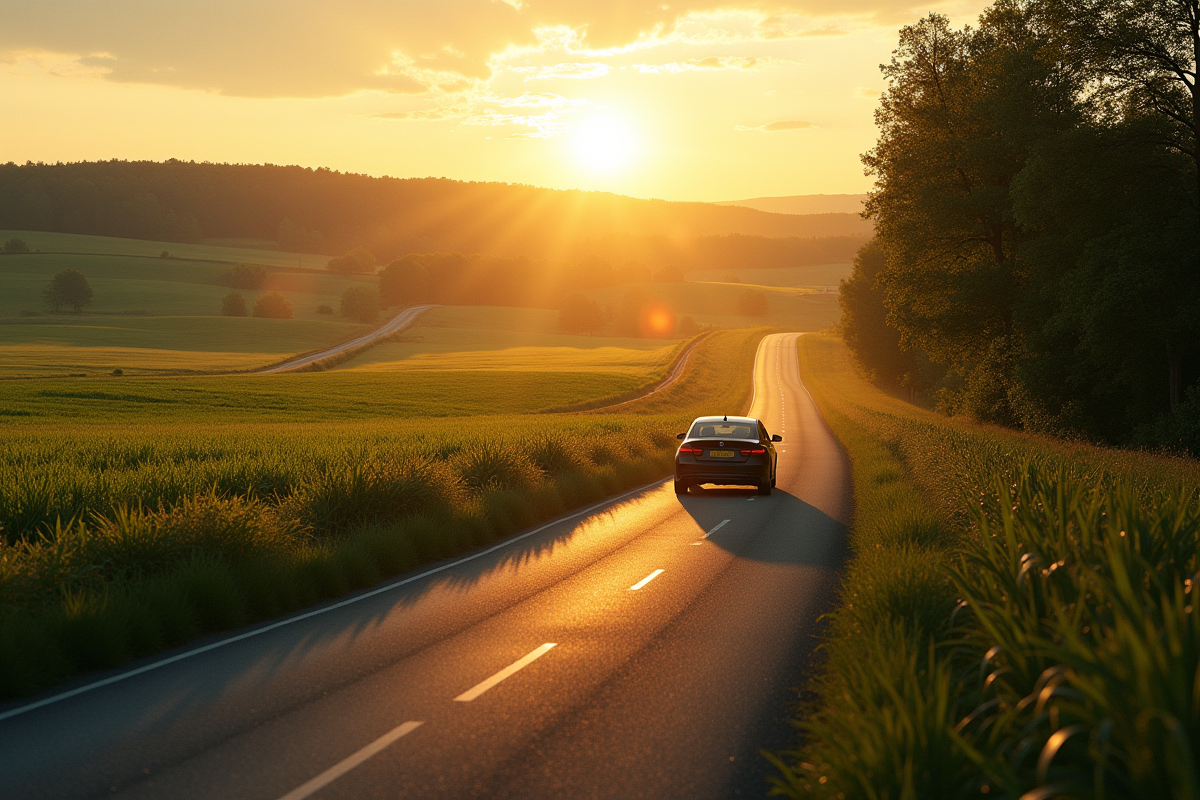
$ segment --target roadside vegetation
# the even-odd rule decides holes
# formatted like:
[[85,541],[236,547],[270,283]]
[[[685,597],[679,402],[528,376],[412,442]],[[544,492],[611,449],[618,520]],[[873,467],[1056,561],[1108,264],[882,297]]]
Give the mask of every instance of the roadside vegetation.
[[831,336],[806,336],[800,340],[801,376],[851,458],[856,501],[850,553],[838,610],[832,614],[824,650],[827,660],[813,699],[798,712],[799,745],[779,758],[778,793],[794,797],[863,798],[1096,798],[1195,797],[1199,791],[1200,712],[1195,693],[1200,665],[1200,539],[1200,466],[1192,461],[1054,440],[937,415],[884,394],[858,375],[846,346]]
[[[366,425],[316,405],[340,403],[322,392],[328,380],[363,381],[351,372],[258,379],[259,391],[277,394],[243,401],[246,408],[257,407],[262,421],[239,423],[192,417],[182,409],[208,379],[137,381],[124,392],[145,395],[141,404],[112,389],[113,403],[127,402],[125,416],[102,413],[71,420],[70,407],[88,408],[88,397],[49,398],[67,404],[51,422],[16,415],[0,432],[0,697],[36,691],[81,671],[107,667],[202,635],[293,610],[493,541],[517,530],[665,475],[671,466],[676,431],[701,408],[743,409],[748,398],[754,352],[765,329],[715,332],[696,351],[680,384],[614,414],[433,416],[416,403],[406,415],[382,405]],[[316,422],[286,424],[294,393],[307,394]],[[173,404],[176,416],[159,423],[138,414]],[[280,411],[278,422],[265,415],[272,404]],[[365,404],[346,413],[368,418]],[[240,392],[231,384],[226,400]]]

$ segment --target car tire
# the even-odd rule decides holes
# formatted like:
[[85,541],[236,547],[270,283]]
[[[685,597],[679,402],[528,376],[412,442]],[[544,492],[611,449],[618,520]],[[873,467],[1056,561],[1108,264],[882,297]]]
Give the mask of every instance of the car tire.
[[689,488],[688,484],[677,479],[674,482],[674,490],[676,495],[684,495],[688,494]]
[[777,486],[777,474],[772,473],[771,483],[771,487],[774,488]]
[[766,483],[758,485],[758,494],[761,496],[771,496],[773,487],[772,483]]

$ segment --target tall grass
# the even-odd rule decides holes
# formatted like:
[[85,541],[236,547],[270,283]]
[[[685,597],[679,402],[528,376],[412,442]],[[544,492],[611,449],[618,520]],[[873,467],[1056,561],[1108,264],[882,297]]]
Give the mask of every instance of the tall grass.
[[754,352],[764,330],[717,333],[695,355],[669,406],[658,396],[623,412],[534,416],[419,417],[363,422],[167,426],[60,422],[56,425],[14,426],[0,433],[0,697],[37,691],[80,671],[108,667],[199,636],[292,610],[363,587],[426,562],[464,553],[535,523],[668,474],[673,458],[676,431],[702,410],[745,408]]
[[1035,438],[944,419],[886,397],[853,376],[841,347],[826,338],[800,345],[805,380],[852,458],[856,497],[853,554],[825,647],[829,663],[816,688],[817,700],[799,713],[801,737],[796,750],[779,755],[778,793],[796,797],[885,798],[931,797],[1094,798],[1196,797],[1200,790],[1200,624],[1193,609],[1200,573],[1200,471],[1195,463]]

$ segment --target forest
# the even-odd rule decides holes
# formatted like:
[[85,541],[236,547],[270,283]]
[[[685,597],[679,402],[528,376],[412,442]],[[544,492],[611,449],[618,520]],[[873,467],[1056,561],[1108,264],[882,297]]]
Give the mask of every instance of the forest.
[[55,164],[0,165],[0,229],[50,231],[184,242],[206,238],[271,240],[287,251],[337,255],[361,246],[384,262],[413,253],[458,252],[567,261],[593,256],[612,261],[637,260],[657,268],[671,263],[687,269],[846,263],[871,232],[871,224],[852,214],[782,215],[733,206],[645,200],[598,192],[552,190],[523,185],[377,177],[290,166],[116,161]]
[[866,206],[877,236],[858,251],[853,274],[842,286],[843,334],[861,366],[880,384],[938,405],[941,410],[1007,426],[1110,443],[1200,451],[1200,220],[1198,206],[1196,66],[1200,24],[1195,0],[1076,0],[998,0],[971,26],[956,29],[937,13],[903,29],[893,59],[883,67],[887,86],[876,115],[880,138],[862,160],[876,183]]

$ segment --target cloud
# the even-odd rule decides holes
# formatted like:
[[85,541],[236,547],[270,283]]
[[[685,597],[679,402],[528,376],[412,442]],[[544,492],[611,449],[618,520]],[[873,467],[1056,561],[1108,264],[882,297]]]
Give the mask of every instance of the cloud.
[[525,80],[544,80],[567,79],[583,80],[603,77],[610,73],[612,69],[609,65],[597,62],[582,62],[580,63],[563,63],[535,66],[513,67],[514,72],[525,75]]
[[[592,62],[611,56],[681,42],[696,44],[837,35],[844,26],[912,18],[929,8],[929,0],[679,0],[669,3],[629,0],[325,0],[0,0],[0,59],[10,60],[17,51],[64,54],[80,68],[108,81],[158,84],[246,97],[339,97],[365,90],[406,94],[479,91],[501,68],[529,67],[531,80],[599,77],[607,65]],[[571,53],[575,56],[543,64],[548,53]],[[933,0],[938,3],[982,4],[983,0]]]
[[372,113],[371,118],[392,121],[426,121],[455,120],[464,125],[521,128],[526,130],[511,133],[510,137],[527,138],[553,138],[570,129],[570,118],[575,114],[594,105],[589,100],[569,98],[550,93],[527,93],[517,96],[504,96],[482,95],[472,98],[470,103],[415,110]]
[[808,129],[817,127],[814,123],[803,121],[791,120],[793,121],[779,121],[757,126],[751,126],[739,125],[735,126],[735,130],[740,131],[775,132]]
[[876,100],[881,96],[881,90],[864,87],[857,87],[855,91],[854,96],[859,99]]
[[756,57],[711,56],[702,58],[696,58],[662,64],[634,64],[631,68],[646,74],[678,73],[693,71],[708,71],[731,70],[751,71],[760,69],[769,63],[781,61],[776,59]]

